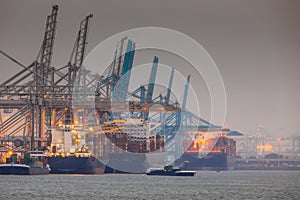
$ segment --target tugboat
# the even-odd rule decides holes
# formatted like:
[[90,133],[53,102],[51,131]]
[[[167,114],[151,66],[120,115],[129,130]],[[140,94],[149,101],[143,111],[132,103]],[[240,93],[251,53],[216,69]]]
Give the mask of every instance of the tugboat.
[[173,167],[172,165],[168,165],[163,168],[149,168],[146,172],[147,175],[152,175],[169,176],[194,176],[196,172],[197,171],[189,171],[181,170],[181,169],[177,167]]
[[48,164],[47,165],[45,161],[46,156],[43,152],[37,151],[29,151],[24,154],[24,160],[23,164],[15,164],[11,159],[10,163],[2,164],[0,166],[0,174],[3,175],[48,175],[51,169],[50,168]]

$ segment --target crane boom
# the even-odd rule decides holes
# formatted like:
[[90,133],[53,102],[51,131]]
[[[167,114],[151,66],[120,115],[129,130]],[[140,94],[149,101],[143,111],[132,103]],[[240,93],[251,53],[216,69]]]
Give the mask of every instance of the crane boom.
[[47,18],[46,25],[43,42],[42,43],[41,49],[37,59],[38,64],[37,65],[36,69],[37,73],[41,75],[43,77],[41,81],[40,78],[37,78],[37,85],[47,85],[48,76],[49,76],[51,62],[52,58],[54,42],[56,29],[58,11],[58,7],[59,6],[55,5],[52,7],[52,11],[51,13]]
[[173,80],[174,74],[174,68],[173,66],[171,73],[170,80],[169,78],[169,83],[167,91],[166,99],[166,103],[169,104],[170,97]]
[[150,102],[152,100],[153,96],[155,82],[157,71],[158,64],[159,58],[156,56],[155,55],[153,62],[152,68],[151,71],[150,78],[148,86],[147,97],[147,102]]

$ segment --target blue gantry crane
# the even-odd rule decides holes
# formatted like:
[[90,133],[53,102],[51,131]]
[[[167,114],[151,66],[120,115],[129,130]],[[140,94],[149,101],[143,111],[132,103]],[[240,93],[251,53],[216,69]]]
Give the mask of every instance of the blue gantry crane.
[[173,66],[171,73],[171,75],[169,81],[167,92],[165,99],[165,103],[168,104],[169,104],[171,92],[172,85],[174,76],[174,68]]
[[132,66],[134,58],[135,50],[135,43],[134,43],[130,40],[128,40],[127,49],[126,51],[122,69],[121,74],[121,78],[120,76],[119,81],[117,84],[116,90],[117,94],[116,98],[119,99],[125,100],[128,92],[128,88],[130,79]]
[[147,102],[151,102],[152,101],[154,89],[156,76],[157,72],[159,58],[156,55],[154,58],[152,67],[148,86],[147,94],[146,98]]

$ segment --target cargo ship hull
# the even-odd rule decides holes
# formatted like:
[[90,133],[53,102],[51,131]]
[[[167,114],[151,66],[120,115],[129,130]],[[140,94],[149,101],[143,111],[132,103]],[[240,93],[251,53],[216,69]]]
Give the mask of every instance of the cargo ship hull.
[[226,154],[227,153],[217,153],[211,152],[207,154],[207,155],[203,157],[199,157],[199,153],[195,152],[187,152],[182,155],[180,160],[181,164],[185,166],[187,170],[197,170],[218,171],[224,171],[233,170],[234,168],[234,164],[235,158]]
[[50,170],[48,166],[33,166],[17,164],[2,164],[4,165],[0,165],[0,174],[3,175],[48,175]]
[[48,157],[47,159],[49,164],[51,168],[51,174],[100,174],[104,173],[105,167],[102,163],[95,158],[93,157],[79,157],[71,156],[69,157]]

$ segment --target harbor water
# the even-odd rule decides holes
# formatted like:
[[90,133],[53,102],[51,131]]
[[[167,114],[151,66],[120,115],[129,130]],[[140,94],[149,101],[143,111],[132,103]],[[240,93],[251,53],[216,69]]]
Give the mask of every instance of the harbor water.
[[155,176],[149,176],[142,174],[113,174],[91,175],[57,175],[25,176],[0,176],[0,199],[97,199],[162,199],[166,200],[170,199],[300,199],[300,171],[242,171],[210,172],[200,171],[193,177],[177,177]]

